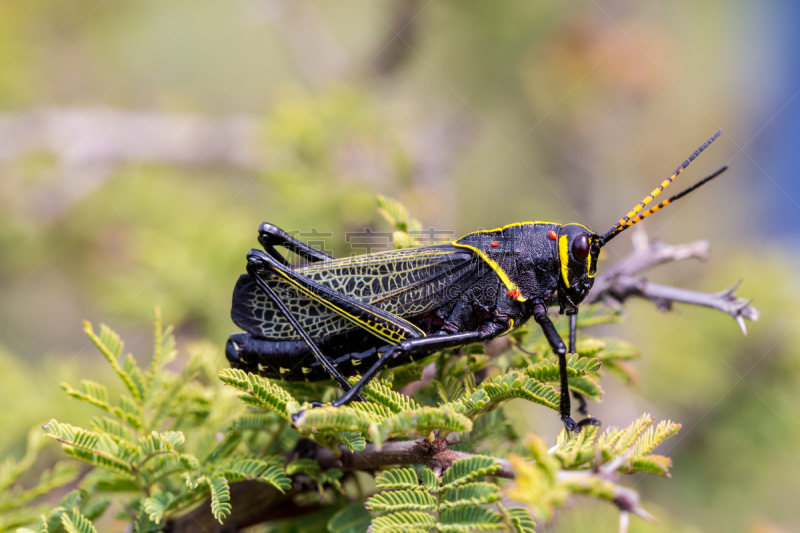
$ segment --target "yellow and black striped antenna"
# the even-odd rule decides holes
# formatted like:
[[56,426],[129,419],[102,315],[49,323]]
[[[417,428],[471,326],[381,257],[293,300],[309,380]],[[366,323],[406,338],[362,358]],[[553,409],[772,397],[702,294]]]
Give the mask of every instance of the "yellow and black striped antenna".
[[685,168],[716,139],[721,135],[722,130],[718,130],[714,135],[705,142],[696,150],[680,165],[670,177],[665,180],[626,215],[622,218],[607,232],[601,236],[600,242],[602,246],[625,229],[633,225],[669,204],[691,192],[712,179],[724,172],[728,167],[726,166],[692,186],[662,202],[641,214],[642,209],[647,205],[675,180],[676,177],[682,173]]

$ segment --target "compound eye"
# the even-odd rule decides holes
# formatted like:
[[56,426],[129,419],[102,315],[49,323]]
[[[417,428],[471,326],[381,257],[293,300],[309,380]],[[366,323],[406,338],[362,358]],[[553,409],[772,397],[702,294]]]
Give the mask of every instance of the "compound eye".
[[574,258],[578,261],[582,262],[586,261],[589,255],[590,249],[590,240],[587,234],[580,234],[574,239],[572,246],[572,253]]

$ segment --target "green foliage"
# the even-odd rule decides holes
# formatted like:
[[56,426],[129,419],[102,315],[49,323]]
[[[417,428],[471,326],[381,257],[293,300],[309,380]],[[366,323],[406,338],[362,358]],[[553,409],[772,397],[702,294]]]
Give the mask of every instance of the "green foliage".
[[377,512],[384,511],[413,510],[435,510],[437,507],[437,500],[428,492],[422,488],[419,489],[402,490],[386,492],[368,498],[366,504],[366,509]]
[[77,509],[73,511],[71,516],[66,513],[62,514],[61,519],[64,528],[67,533],[97,533],[97,531],[90,520],[83,515]]
[[[610,474],[619,473],[648,472],[668,476],[670,464],[669,458],[650,454],[657,445],[678,432],[680,425],[666,420],[653,427],[653,420],[647,413],[624,429],[610,428],[600,433],[596,427],[588,427],[578,434],[569,434],[565,431],[559,436],[556,447],[551,451],[539,437],[530,437],[526,450],[527,460],[513,453],[509,458],[517,473],[516,481],[507,493],[512,500],[528,504],[535,513],[545,521],[551,518],[556,506],[563,504],[570,495],[583,494],[611,502],[617,501],[626,490],[612,482]],[[635,507],[631,511],[644,517],[648,515],[641,508]]]
[[[484,455],[455,460],[443,475],[440,485],[433,471],[424,467],[418,472],[408,468],[391,470],[376,477],[376,487],[384,491],[369,498],[365,506],[374,513],[385,513],[372,519],[372,531],[394,532],[411,530],[416,531],[460,532],[503,529],[509,531],[515,531],[509,521],[504,518],[509,512],[494,509],[492,505],[497,503],[504,497],[501,489],[497,484],[475,480],[496,473],[501,466],[496,459]],[[531,523],[532,519],[524,521],[517,510],[517,522]]]
[[355,502],[348,505],[335,514],[329,521],[327,526],[330,533],[362,533],[366,531],[372,517],[361,502]]
[[79,476],[79,470],[78,465],[72,462],[59,461],[50,469],[44,470],[35,485],[28,489],[23,489],[18,483],[19,479],[34,464],[38,453],[44,443],[41,437],[41,431],[34,431],[29,434],[26,452],[23,458],[18,461],[11,457],[6,458],[0,467],[0,531],[9,530],[32,522],[38,519],[43,511],[42,507],[30,505],[37,499],[71,483]]
[[397,248],[405,248],[420,245],[411,232],[419,232],[422,228],[421,222],[411,216],[408,210],[403,204],[392,198],[388,198],[382,195],[377,195],[378,212],[390,225],[394,230],[393,239],[394,243]]
[[[87,322],[83,329],[119,380],[118,386],[83,379],[77,388],[62,383],[64,393],[98,412],[87,429],[53,419],[29,439],[28,451],[19,462],[9,459],[0,467],[0,532],[36,523],[39,531],[89,533],[109,505],[102,493],[113,493],[134,531],[144,533],[163,529],[174,519],[203,504],[225,528],[238,513],[230,492],[233,484],[254,481],[273,487],[281,502],[322,505],[322,511],[271,527],[274,532],[318,531],[325,523],[331,533],[361,533],[369,523],[374,533],[435,531],[456,533],[486,530],[532,533],[536,526],[531,512],[544,522],[572,495],[584,494],[615,503],[623,490],[606,474],[646,472],[669,476],[670,459],[651,452],[681,427],[668,421],[657,424],[646,414],[626,429],[586,427],[580,434],[561,433],[552,451],[534,435],[523,446],[502,407],[515,398],[556,411],[560,403],[558,361],[537,328],[521,328],[508,336],[511,348],[491,358],[480,345],[430,355],[426,360],[386,371],[362,390],[363,401],[340,407],[312,407],[307,400],[336,397],[337,387],[333,383],[295,384],[273,380],[224,366],[217,349],[207,344],[192,345],[182,369],[176,373],[165,366],[178,357],[171,328],[163,328],[160,312],[155,309],[153,354],[144,367],[130,354],[123,355],[124,341],[104,324],[97,333]],[[594,401],[602,400],[601,369],[635,384],[635,375],[626,365],[638,352],[626,343],[582,335],[575,354],[567,356],[569,387]],[[364,494],[363,475],[350,475],[347,453],[377,453],[387,442],[417,438],[421,465],[378,471],[373,480],[378,492],[353,503],[352,494]],[[12,486],[32,465],[43,440],[56,440],[67,455],[90,466],[79,487],[53,508],[34,505],[37,498],[78,479],[80,471],[75,462],[60,462],[44,472],[35,486],[27,489]],[[397,201],[380,198],[381,213],[394,226],[396,246],[415,244],[411,233],[421,227]],[[579,327],[615,322],[618,315],[590,308],[579,320]],[[333,468],[304,453],[321,446],[340,461]],[[432,378],[417,382],[412,396],[401,393],[399,388],[420,378],[424,369]],[[435,435],[459,435],[464,441],[454,447]],[[514,483],[501,485],[497,476],[510,476],[509,464],[517,475]],[[527,507],[506,507],[511,500]],[[563,332],[565,320],[555,321]]]
[[[202,344],[191,347],[189,361],[179,374],[164,367],[177,356],[171,327],[163,330],[160,313],[156,308],[153,356],[147,371],[143,371],[134,357],[129,354],[120,361],[124,344],[118,335],[108,327],[101,325],[99,335],[85,322],[85,332],[120,380],[124,391],[115,406],[106,385],[84,379],[77,390],[66,384],[61,385],[68,396],[111,415],[93,417],[90,430],[52,419],[44,428],[44,436],[59,442],[66,454],[93,467],[81,484],[88,489],[75,501],[66,502],[46,516],[47,531],[94,531],[92,523],[108,505],[105,500],[97,499],[102,505],[92,507],[92,499],[97,490],[131,494],[130,504],[136,531],[144,532],[156,529],[172,517],[208,499],[213,514],[221,523],[231,512],[229,481],[256,480],[284,492],[292,485],[283,468],[283,458],[266,453],[252,457],[252,445],[258,447],[257,435],[276,424],[274,416],[250,412],[216,378],[219,353]],[[46,471],[33,489],[4,491],[0,499],[0,509],[19,507],[44,494],[75,480],[80,472],[75,462],[58,462],[52,470]],[[6,489],[32,462],[41,439],[32,438],[26,457],[18,464],[9,458],[0,472],[0,483]],[[11,521],[0,522],[0,531],[34,522],[42,510],[22,508]],[[255,388],[263,398],[268,395],[268,386],[257,383]],[[226,430],[228,437],[218,444],[212,436]]]

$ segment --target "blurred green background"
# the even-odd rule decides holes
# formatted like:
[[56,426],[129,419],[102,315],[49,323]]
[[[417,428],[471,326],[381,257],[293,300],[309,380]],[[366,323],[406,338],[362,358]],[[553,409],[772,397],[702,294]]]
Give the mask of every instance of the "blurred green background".
[[[89,415],[65,397],[57,384],[87,376],[100,380],[107,368],[82,335],[81,319],[111,324],[141,358],[149,354],[151,308],[161,304],[167,322],[176,323],[179,343],[206,336],[222,346],[228,333],[237,330],[228,317],[231,291],[263,219],[289,230],[330,233],[324,244],[338,256],[360,251],[346,242],[348,232],[389,230],[375,211],[375,194],[391,195],[405,203],[426,226],[458,234],[523,220],[577,221],[603,232],[719,127],[726,133],[680,178],[684,186],[727,162],[733,169],[714,184],[643,224],[651,237],[677,243],[703,238],[713,243],[709,262],[677,264],[650,273],[651,280],[699,290],[720,291],[743,279],[739,295],[753,299],[763,315],[745,340],[730,316],[683,306],[664,316],[645,302],[630,302],[628,323],[598,332],[631,340],[643,349],[641,388],[632,392],[607,379],[607,400],[592,410],[606,425],[627,424],[644,411],[685,424],[681,433],[661,452],[674,457],[673,479],[630,479],[667,531],[800,531],[796,502],[800,489],[800,292],[797,274],[800,186],[795,175],[800,156],[800,6],[790,0],[483,2],[471,0],[347,0],[333,3],[310,0],[138,0],[127,2],[14,0],[0,5],[0,452],[20,454],[28,429],[53,417],[81,424]],[[617,512],[606,506],[579,505],[562,511],[550,531],[617,531]],[[556,417],[532,406],[519,414],[520,421],[551,440],[560,428]],[[607,248],[606,266],[631,249],[626,235]]]

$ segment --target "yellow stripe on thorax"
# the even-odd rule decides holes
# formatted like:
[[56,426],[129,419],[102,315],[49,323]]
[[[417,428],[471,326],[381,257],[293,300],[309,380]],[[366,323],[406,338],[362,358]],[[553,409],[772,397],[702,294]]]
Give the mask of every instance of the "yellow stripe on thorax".
[[471,250],[484,260],[498,276],[510,292],[515,290],[518,295],[516,299],[519,303],[528,300],[522,296],[517,286],[509,277],[499,264],[493,260],[483,251],[473,246],[458,243],[456,240],[451,243],[454,246]]

